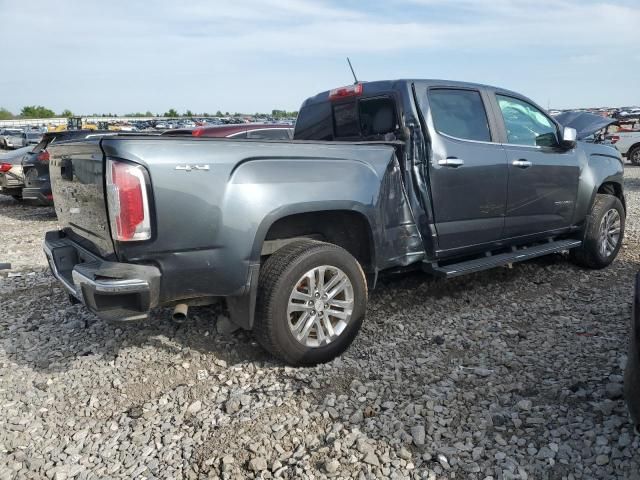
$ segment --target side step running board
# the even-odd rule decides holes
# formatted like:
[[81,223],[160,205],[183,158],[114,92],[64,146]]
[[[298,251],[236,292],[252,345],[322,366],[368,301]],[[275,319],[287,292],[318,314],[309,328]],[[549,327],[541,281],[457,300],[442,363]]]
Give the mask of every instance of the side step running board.
[[496,267],[527,260],[549,254],[568,250],[579,246],[583,243],[578,240],[559,240],[528,247],[522,247],[510,252],[493,255],[444,266],[440,266],[436,263],[423,262],[423,270],[436,276],[448,278],[454,277],[469,273],[476,272]]

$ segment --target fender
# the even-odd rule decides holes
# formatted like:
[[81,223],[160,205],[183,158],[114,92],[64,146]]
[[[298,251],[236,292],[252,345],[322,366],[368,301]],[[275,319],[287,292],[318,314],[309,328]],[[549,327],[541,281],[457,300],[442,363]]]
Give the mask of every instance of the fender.
[[[585,155],[581,158],[582,165],[576,201],[576,207],[574,211],[574,224],[578,224],[583,223],[590,211],[599,188],[606,183],[612,183],[619,186],[622,193],[623,189],[623,179],[624,169],[621,156],[619,152],[613,148],[605,145],[584,143],[580,143]],[[623,205],[625,204],[623,195]]]

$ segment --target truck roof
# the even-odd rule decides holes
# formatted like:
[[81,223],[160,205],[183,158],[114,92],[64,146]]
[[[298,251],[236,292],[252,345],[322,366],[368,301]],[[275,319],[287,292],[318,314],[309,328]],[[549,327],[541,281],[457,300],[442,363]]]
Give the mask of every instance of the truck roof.
[[[460,88],[488,88],[517,97],[522,97],[521,94],[502,88],[484,84],[449,80],[435,79],[398,79],[394,80],[382,80],[359,82],[363,86],[363,95],[370,95],[395,90],[406,89],[408,85],[415,84],[419,84],[423,86],[455,87]],[[317,95],[307,98],[301,106],[328,101],[331,90],[327,90],[319,93]]]

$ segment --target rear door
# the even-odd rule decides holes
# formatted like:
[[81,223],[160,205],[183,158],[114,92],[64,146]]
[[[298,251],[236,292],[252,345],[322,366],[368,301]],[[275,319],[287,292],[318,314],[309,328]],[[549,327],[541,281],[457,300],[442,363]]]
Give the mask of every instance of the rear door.
[[560,148],[560,133],[558,125],[541,109],[522,98],[496,93],[494,99],[497,112],[498,122],[503,121],[501,127],[508,164],[509,180],[504,234],[505,238],[533,235],[542,235],[571,226],[577,193],[580,171],[577,150]]
[[439,247],[441,251],[453,250],[500,240],[503,232],[507,190],[507,167],[505,154],[492,127],[493,119],[488,113],[486,93],[480,89],[449,87],[432,87],[423,91],[422,107],[430,138],[432,154],[428,167],[432,202]]

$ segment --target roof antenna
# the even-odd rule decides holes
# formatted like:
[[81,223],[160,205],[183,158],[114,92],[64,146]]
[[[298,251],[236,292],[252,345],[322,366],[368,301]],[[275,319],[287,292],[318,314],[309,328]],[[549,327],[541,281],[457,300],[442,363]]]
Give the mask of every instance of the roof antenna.
[[358,84],[358,80],[355,73],[351,63],[349,57],[347,57],[347,61],[350,68],[353,76],[354,78],[354,84]]

